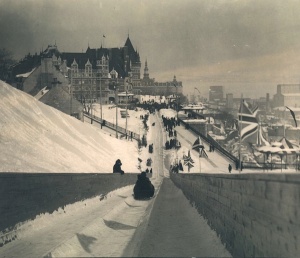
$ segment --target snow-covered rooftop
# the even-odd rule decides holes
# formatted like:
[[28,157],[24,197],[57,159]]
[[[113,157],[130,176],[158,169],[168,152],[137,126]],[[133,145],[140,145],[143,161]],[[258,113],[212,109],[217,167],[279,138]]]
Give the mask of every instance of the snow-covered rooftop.
[[30,77],[28,76],[34,72],[36,68],[34,68],[29,72],[25,73],[16,75],[17,78],[21,77],[24,78]]

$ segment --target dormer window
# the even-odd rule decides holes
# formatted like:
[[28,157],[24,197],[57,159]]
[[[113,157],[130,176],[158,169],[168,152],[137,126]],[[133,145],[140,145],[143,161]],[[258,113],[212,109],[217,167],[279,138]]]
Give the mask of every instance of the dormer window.
[[89,58],[87,62],[85,65],[85,73],[87,77],[92,77],[92,66],[89,60]]
[[117,73],[115,69],[114,71],[114,67],[113,69],[110,73],[112,79],[114,79],[118,78],[118,73]]
[[75,59],[74,60],[71,66],[72,73],[73,75],[78,74],[78,65]]

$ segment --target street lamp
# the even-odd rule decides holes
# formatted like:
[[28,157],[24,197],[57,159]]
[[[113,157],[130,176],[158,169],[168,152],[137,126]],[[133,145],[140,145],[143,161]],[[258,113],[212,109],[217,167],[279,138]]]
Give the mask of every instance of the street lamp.
[[174,83],[174,85],[176,89],[176,102],[175,100],[176,106],[177,120],[178,122],[178,94],[177,96],[178,92],[178,88],[176,83]]
[[69,87],[70,101],[70,116],[72,116],[72,94],[73,80],[73,69],[71,72],[71,78]]
[[100,73],[98,73],[98,77],[100,82],[99,81],[100,86],[99,88],[100,98],[100,102],[99,100],[100,104],[100,118],[102,123],[102,93],[101,82],[102,74]]
[[113,89],[115,92],[115,97],[116,113],[116,138],[118,138],[118,99],[117,101],[118,93],[118,81],[116,82],[112,82],[110,89]]
[[[128,105],[127,107],[128,103],[128,96],[127,95],[128,91],[128,87],[127,86],[129,85],[126,85],[126,89],[125,87],[126,93],[126,124],[125,128],[126,138],[127,140],[127,119]],[[132,83],[127,80],[126,79],[127,84],[129,84],[132,86]]]

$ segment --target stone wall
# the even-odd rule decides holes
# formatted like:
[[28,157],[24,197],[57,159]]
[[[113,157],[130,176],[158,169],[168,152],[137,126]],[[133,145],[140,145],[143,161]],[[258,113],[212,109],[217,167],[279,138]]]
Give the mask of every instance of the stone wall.
[[205,217],[210,225],[218,234],[234,257],[299,257],[300,253],[300,174],[200,174],[171,174],[171,179],[178,186],[197,209],[199,213]]
[[94,197],[101,194],[105,194],[111,191],[128,185],[135,184],[137,178],[137,174],[123,174],[125,175],[106,173],[101,174],[89,173],[81,173],[83,174],[74,173],[0,173],[0,232],[5,229],[10,230],[18,223],[33,219],[39,214],[46,213],[51,213],[60,207],[64,207],[65,205],[74,203],[81,200]]

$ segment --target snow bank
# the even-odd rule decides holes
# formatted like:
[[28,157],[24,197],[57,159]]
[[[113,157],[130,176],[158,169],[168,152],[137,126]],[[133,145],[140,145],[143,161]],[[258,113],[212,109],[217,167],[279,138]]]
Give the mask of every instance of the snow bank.
[[1,112],[0,121],[0,172],[7,172],[104,172],[111,173],[115,160],[120,158],[123,164],[122,168],[126,171],[131,172],[138,172],[137,165],[137,143],[124,140],[120,140],[105,134],[98,129],[89,124],[82,123],[82,122],[40,102],[33,97],[12,87],[4,82],[0,81],[0,96],[1,100],[0,105]]

